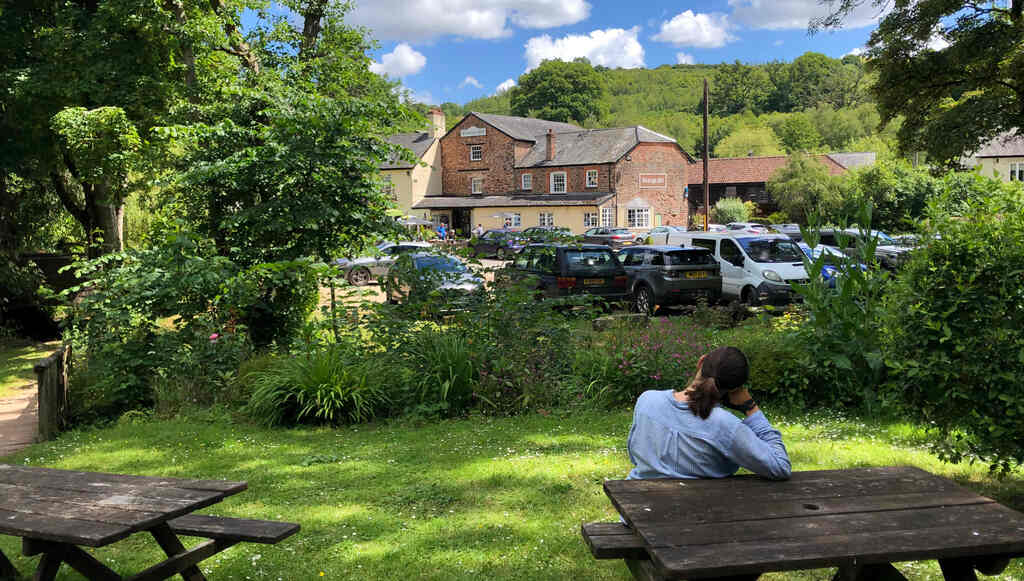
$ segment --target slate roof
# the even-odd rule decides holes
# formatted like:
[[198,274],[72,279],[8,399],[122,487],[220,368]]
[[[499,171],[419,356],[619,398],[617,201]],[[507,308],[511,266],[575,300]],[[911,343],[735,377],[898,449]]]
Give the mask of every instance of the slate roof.
[[874,165],[878,155],[874,152],[833,152],[826,155],[840,165],[848,169]]
[[536,141],[543,138],[549,128],[557,132],[578,131],[582,128],[572,124],[533,118],[518,117],[476,112],[469,112],[516,140],[529,141]]
[[611,163],[616,161],[641,142],[676,143],[674,139],[640,126],[633,127],[581,130],[555,133],[555,158],[549,161],[545,160],[547,144],[545,135],[537,136],[536,143],[516,165],[518,168]]
[[[764,156],[762,157],[716,158],[709,159],[709,184],[716,184],[756,183],[767,182],[775,172],[784,167],[790,159],[786,156]],[[691,164],[689,172],[689,185],[703,185],[703,170],[701,161]],[[847,172],[845,168],[827,155],[818,155],[814,158],[825,163],[831,175],[837,175]]]
[[[437,140],[429,136],[431,135],[427,132],[413,132],[409,133],[400,133],[388,137],[387,141],[395,145],[401,146],[412,151],[417,159],[421,159],[428,149]],[[379,165],[379,169],[383,170],[402,169],[411,169],[415,167],[415,162],[410,162],[403,159],[399,158],[397,154],[392,154],[388,159]]]
[[462,196],[427,196],[411,208],[416,209],[515,207],[550,206],[592,206],[602,204],[614,197],[614,193],[605,192],[603,193],[573,193],[549,195],[545,194],[523,195],[512,194],[508,195]]
[[1017,134],[1015,130],[1006,132],[1001,134],[982,146],[973,157],[1013,157],[1024,156],[1024,135]]

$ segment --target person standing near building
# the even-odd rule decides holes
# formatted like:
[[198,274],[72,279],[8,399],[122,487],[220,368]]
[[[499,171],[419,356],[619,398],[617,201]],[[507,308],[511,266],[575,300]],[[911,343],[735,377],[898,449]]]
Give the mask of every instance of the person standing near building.
[[485,231],[482,225],[483,224],[478,224],[472,231],[472,235],[477,238],[481,237]]

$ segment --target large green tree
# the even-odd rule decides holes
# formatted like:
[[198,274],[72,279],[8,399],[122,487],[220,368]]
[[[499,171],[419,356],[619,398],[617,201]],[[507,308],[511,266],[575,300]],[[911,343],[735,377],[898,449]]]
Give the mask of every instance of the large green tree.
[[519,77],[518,84],[509,91],[512,113],[521,116],[533,116],[553,121],[582,123],[591,118],[599,117],[601,112],[600,104],[605,92],[605,84],[602,77],[585,58],[578,58],[570,62],[558,60],[545,60],[535,69]]
[[714,78],[710,88],[710,104],[717,115],[729,115],[738,113],[748,110],[758,113],[764,110],[773,88],[768,74],[763,67],[748,65],[736,61],[732,64],[723,64],[716,70]]
[[811,31],[839,27],[852,10],[864,4],[892,7],[869,38],[867,55],[870,66],[879,76],[872,90],[885,121],[902,115],[905,119],[898,133],[903,151],[927,151],[933,159],[950,161],[972,151],[999,133],[1024,126],[1024,20],[1024,0],[1004,2],[981,2],[954,0],[840,0],[829,15],[811,24]]
[[795,155],[790,157],[787,165],[773,175],[767,184],[767,190],[781,209],[793,221],[802,224],[807,224],[810,217],[815,216],[826,219],[833,217],[839,207],[842,196],[842,186],[838,178],[830,175],[826,166],[815,158],[802,155]]

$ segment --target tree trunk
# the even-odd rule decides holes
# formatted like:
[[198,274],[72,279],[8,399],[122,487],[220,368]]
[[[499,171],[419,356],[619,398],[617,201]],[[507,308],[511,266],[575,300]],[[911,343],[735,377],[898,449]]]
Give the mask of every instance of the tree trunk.
[[300,60],[306,61],[316,57],[316,46],[321,30],[321,24],[326,8],[327,0],[311,0],[307,4],[303,14],[304,22],[303,27],[302,40],[300,48]]
[[102,238],[100,255],[124,250],[123,237],[123,228],[124,208],[123,204],[113,202],[105,203],[93,201],[89,209],[90,213],[93,217],[95,228],[99,230]]

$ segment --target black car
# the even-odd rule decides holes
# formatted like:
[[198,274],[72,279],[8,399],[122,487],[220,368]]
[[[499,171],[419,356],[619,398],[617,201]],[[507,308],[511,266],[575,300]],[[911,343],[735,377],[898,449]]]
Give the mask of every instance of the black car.
[[721,268],[711,251],[703,248],[686,248],[668,245],[626,247],[618,252],[618,257],[629,276],[629,287],[637,311],[648,314],[652,314],[656,306],[663,306],[693,303],[702,298],[713,304],[721,298],[722,285]]
[[590,245],[531,244],[523,247],[506,270],[512,279],[524,279],[531,276],[538,278],[538,288],[546,297],[558,297],[579,294],[589,294],[599,296],[609,301],[625,300],[628,296],[628,276],[611,249],[606,246]]
[[470,241],[471,254],[475,257],[495,257],[502,260],[509,258],[523,247],[526,241],[522,232],[518,230],[502,229],[486,230],[481,236]]
[[874,256],[880,266],[893,272],[903,265],[909,257],[910,247],[900,246],[890,237],[884,233],[876,230],[868,232],[859,230],[855,228],[848,228],[841,231],[833,229],[822,229],[818,231],[820,245],[836,249],[847,255],[858,259],[863,262],[868,263],[868,259],[860,255],[858,241],[866,237],[873,237],[876,243]]

